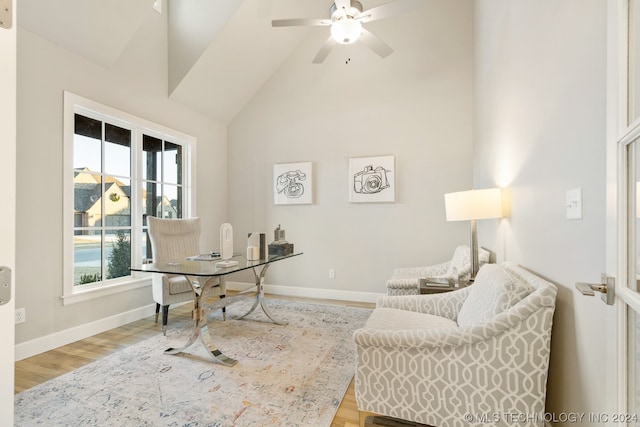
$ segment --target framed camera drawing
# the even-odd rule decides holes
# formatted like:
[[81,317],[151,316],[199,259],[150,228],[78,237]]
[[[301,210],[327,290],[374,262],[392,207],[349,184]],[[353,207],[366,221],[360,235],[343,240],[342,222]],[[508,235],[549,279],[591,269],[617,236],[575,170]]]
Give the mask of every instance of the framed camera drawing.
[[395,156],[378,156],[372,157],[349,158],[349,201],[353,203],[395,202]]
[[273,169],[273,185],[274,203],[278,205],[283,204],[289,205],[294,204],[313,204],[313,179],[312,162],[301,162],[295,163],[274,164]]

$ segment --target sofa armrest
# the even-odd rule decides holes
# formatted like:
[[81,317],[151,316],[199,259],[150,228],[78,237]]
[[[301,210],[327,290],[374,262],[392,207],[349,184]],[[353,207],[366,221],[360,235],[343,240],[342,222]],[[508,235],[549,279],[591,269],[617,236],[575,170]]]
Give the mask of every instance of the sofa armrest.
[[387,281],[386,286],[388,295],[393,295],[397,296],[404,295],[420,295],[420,277],[415,277],[413,278],[391,279]]
[[[529,304],[519,304],[496,316],[489,321],[476,324],[465,327],[438,329],[386,330],[382,330],[363,328],[354,331],[354,340],[359,347],[421,348],[425,350],[441,347],[455,347],[479,344],[515,328],[521,323],[538,314],[543,315],[546,311],[548,319],[543,329],[550,329],[554,307],[547,307],[533,306]],[[390,300],[404,298],[408,299],[412,297],[380,297],[379,299]],[[422,297],[438,297],[452,294],[452,292],[447,294],[426,295]]]
[[384,296],[378,297],[377,303],[377,307],[385,307],[417,312],[434,315],[447,318],[455,321],[459,312],[471,288],[467,287],[457,290],[438,294],[420,295]]
[[428,266],[410,267],[394,268],[393,273],[392,280],[396,278],[404,278],[408,276],[430,277],[434,277],[441,276],[445,275],[450,265],[450,261]]

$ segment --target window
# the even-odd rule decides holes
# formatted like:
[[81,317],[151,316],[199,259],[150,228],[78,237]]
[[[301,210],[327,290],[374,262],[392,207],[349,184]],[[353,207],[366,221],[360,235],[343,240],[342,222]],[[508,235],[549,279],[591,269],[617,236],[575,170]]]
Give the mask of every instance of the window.
[[65,276],[63,298],[65,304],[145,285],[149,279],[132,276],[129,267],[142,263],[151,256],[146,217],[178,218],[191,216],[191,157],[196,146],[193,138],[69,93],[65,93],[64,157],[65,161],[64,202]]

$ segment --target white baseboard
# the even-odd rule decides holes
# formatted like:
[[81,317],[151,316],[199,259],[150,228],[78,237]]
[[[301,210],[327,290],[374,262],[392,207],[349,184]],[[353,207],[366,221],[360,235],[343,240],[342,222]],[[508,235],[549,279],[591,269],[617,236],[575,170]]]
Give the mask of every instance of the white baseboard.
[[97,334],[144,318],[155,314],[155,303],[102,319],[25,342],[15,345],[15,362],[53,349]]
[[[265,293],[276,295],[322,299],[326,299],[344,301],[375,303],[378,297],[384,295],[380,293],[366,292],[359,292],[317,288],[309,288],[286,286],[264,284]],[[255,288],[255,284],[246,282],[237,282],[227,281],[226,284],[228,290],[238,291]]]
[[[15,362],[59,347],[144,318],[153,315],[155,311],[155,303],[82,325],[15,345]],[[359,292],[312,288],[305,288],[265,284],[265,292],[273,295],[277,295],[346,301],[374,303],[381,294],[366,292]],[[230,290],[238,291],[253,288],[255,284],[243,282],[229,282],[226,287]]]

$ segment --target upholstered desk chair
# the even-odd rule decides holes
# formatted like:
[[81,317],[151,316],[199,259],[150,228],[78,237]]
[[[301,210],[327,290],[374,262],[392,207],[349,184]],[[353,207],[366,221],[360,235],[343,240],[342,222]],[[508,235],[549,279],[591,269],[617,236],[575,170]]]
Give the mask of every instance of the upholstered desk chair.
[[[153,217],[147,217],[149,228],[149,236],[151,243],[153,261],[157,263],[168,262],[183,262],[189,256],[200,254],[200,218],[180,219],[161,219]],[[163,334],[166,334],[169,305],[187,301],[193,301],[194,297],[192,288],[185,277],[181,275],[175,275],[152,273],[152,289],[153,299],[156,304],[156,315],[155,320],[157,324],[160,309],[162,306],[162,324]],[[215,288],[220,296],[225,296],[224,282],[216,278],[211,280],[219,280]]]
[[[421,279],[445,279],[452,285],[457,281],[464,282],[469,280],[471,273],[471,262],[470,247],[463,245],[456,247],[451,260],[437,264],[428,266],[398,268],[394,269],[392,277],[387,282],[387,295],[416,295],[420,294],[420,283]],[[490,258],[490,252],[483,248],[478,248],[479,267],[489,262]]]

